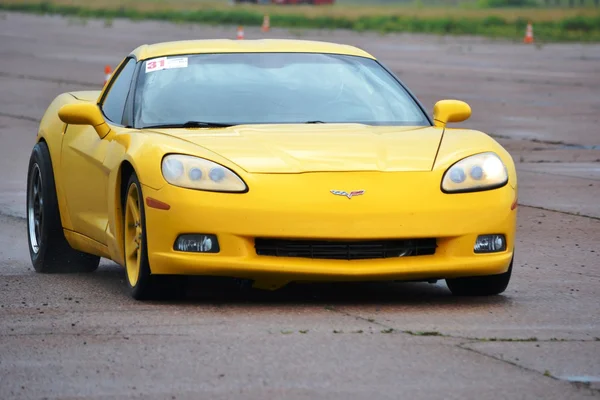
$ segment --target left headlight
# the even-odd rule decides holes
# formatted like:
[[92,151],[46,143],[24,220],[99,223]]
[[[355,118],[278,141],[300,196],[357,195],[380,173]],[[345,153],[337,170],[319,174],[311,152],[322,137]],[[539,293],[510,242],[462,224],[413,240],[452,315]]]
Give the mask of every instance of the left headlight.
[[184,155],[173,154],[163,157],[161,168],[163,176],[167,182],[173,185],[186,188],[210,191],[225,192],[243,192],[247,191],[247,186],[239,176],[229,169],[217,163],[204,159],[196,157]]
[[504,186],[508,180],[508,175],[506,167],[498,156],[495,153],[489,152],[474,155],[461,160],[453,165],[446,171],[442,180],[442,190],[449,193],[454,192],[467,192],[483,190],[488,190]]

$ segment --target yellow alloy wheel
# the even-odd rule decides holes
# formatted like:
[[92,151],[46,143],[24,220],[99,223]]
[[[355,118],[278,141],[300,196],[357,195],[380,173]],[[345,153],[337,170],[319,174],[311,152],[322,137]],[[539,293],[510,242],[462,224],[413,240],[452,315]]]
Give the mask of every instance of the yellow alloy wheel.
[[140,196],[136,184],[131,184],[128,191],[126,203],[125,218],[125,228],[124,232],[125,238],[125,256],[126,272],[129,283],[134,288],[137,283],[140,275],[141,266],[142,246],[142,230],[140,206]]

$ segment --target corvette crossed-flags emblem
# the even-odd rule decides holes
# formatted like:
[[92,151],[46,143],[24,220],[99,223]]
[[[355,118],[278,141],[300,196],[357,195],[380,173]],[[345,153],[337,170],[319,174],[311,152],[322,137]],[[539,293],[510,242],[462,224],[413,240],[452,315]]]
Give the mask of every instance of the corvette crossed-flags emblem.
[[331,193],[335,195],[345,196],[349,199],[350,199],[355,196],[363,195],[365,192],[365,190],[360,190],[348,192],[345,191],[331,190]]

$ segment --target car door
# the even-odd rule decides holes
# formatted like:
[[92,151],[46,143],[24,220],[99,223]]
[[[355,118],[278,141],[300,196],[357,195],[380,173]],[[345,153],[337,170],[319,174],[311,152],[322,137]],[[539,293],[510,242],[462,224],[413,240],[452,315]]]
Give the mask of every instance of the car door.
[[[61,157],[61,167],[63,187],[70,218],[74,231],[103,244],[107,244],[106,230],[108,223],[108,181],[109,171],[103,164],[111,145],[111,139],[101,139],[91,125],[69,125],[64,133]],[[109,126],[113,129],[121,125],[125,106],[130,89],[135,70],[136,63],[135,59],[131,58],[122,63],[103,98],[100,107]]]

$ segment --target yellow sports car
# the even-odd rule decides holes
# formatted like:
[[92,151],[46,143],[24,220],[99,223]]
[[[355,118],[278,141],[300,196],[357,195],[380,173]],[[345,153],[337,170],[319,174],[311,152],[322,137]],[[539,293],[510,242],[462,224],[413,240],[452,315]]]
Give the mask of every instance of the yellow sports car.
[[369,53],[351,46],[312,41],[278,40],[200,40],[141,45],[122,61],[102,91],[65,92],[54,99],[44,115],[30,159],[27,187],[28,242],[33,266],[41,273],[96,270],[101,256],[123,265],[132,297],[141,300],[178,292],[183,275],[229,276],[263,289],[277,289],[290,282],[407,280],[431,282],[443,278],[454,295],[494,295],[504,291],[511,277],[517,210],[517,177],[512,157],[499,143],[480,131],[447,128],[447,123],[465,121],[472,113],[468,104],[454,99],[436,102],[431,118],[405,85]]

